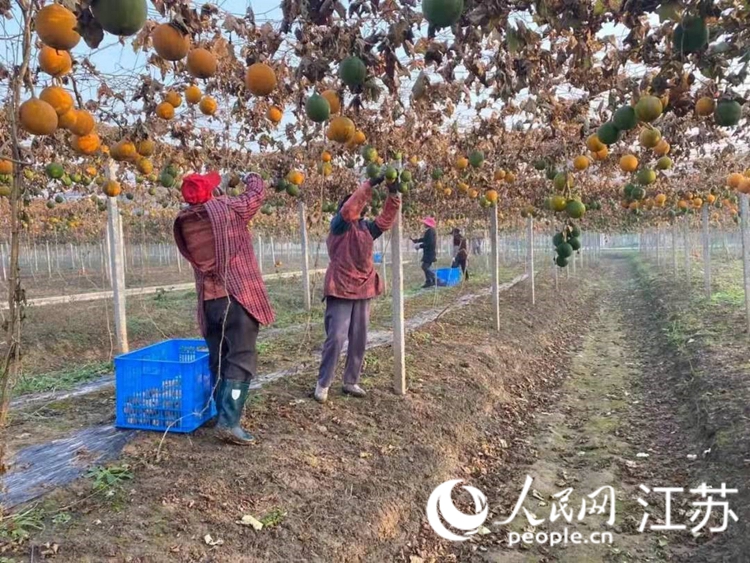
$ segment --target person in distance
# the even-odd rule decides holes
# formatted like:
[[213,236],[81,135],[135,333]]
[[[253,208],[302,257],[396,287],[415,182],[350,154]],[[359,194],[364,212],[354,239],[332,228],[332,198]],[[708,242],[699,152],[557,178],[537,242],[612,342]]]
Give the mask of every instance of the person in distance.
[[458,228],[454,228],[452,231],[453,239],[453,245],[456,250],[453,262],[451,267],[453,268],[460,267],[463,275],[466,280],[470,278],[467,270],[468,256],[468,244],[467,239],[463,236]]
[[422,258],[422,269],[425,275],[425,283],[421,288],[428,288],[436,285],[436,275],[432,268],[432,264],[436,261],[436,244],[437,240],[436,231],[436,220],[432,217],[424,217],[423,224],[427,227],[423,236],[418,239],[411,239],[417,246],[418,249],[422,249],[423,253]]

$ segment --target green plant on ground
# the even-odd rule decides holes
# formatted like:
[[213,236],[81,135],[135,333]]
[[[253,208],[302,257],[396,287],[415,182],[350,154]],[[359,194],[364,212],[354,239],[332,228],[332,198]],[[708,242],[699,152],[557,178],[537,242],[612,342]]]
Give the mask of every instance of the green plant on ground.
[[124,481],[133,479],[133,474],[128,464],[116,465],[108,467],[97,466],[89,470],[87,477],[93,480],[93,489],[97,492],[111,493],[119,489]]
[[274,508],[268,513],[259,520],[266,527],[271,527],[276,526],[282,523],[286,516],[287,512],[279,508]]
[[33,393],[38,393],[71,389],[82,383],[94,380],[105,374],[112,373],[113,367],[111,362],[107,361],[81,365],[69,369],[35,375],[23,375],[19,380],[13,391],[16,396]]
[[380,362],[378,357],[371,353],[366,353],[364,358],[364,362],[363,371],[366,371],[370,373],[380,372]]
[[58,525],[64,525],[70,522],[72,518],[68,512],[60,512],[54,516],[52,520],[53,524]]
[[36,507],[32,507],[24,511],[9,515],[0,519],[0,539],[17,543],[21,543],[28,539],[31,533],[35,531],[40,531],[44,529],[44,512]]

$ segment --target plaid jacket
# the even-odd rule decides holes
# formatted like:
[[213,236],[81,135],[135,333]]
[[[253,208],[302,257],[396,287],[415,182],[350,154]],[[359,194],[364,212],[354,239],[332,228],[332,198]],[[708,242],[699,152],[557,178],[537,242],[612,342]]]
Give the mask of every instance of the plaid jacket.
[[[215,275],[220,279],[229,295],[233,298],[252,316],[261,324],[266,325],[274,322],[274,313],[270,304],[267,291],[255,257],[251,234],[248,228],[248,223],[261,207],[265,194],[265,184],[258,175],[251,174],[246,181],[246,191],[241,195],[234,197],[223,196],[214,198],[203,204],[207,210],[215,239],[216,267]],[[174,233],[176,243],[182,255],[193,265],[198,295],[197,317],[201,331],[205,337],[205,322],[203,302],[203,279],[206,274],[202,273],[192,261],[176,221]]]
[[[327,240],[329,263],[324,282],[324,297],[333,297],[352,300],[373,298],[383,292],[383,283],[374,267],[373,256],[374,241],[381,233],[390,229],[394,223],[401,201],[399,195],[391,195],[387,198],[382,213],[373,221],[368,221],[361,218],[361,212],[372,196],[372,187],[366,181],[348,200],[334,218]],[[342,222],[349,226],[339,233],[339,229],[333,227]]]

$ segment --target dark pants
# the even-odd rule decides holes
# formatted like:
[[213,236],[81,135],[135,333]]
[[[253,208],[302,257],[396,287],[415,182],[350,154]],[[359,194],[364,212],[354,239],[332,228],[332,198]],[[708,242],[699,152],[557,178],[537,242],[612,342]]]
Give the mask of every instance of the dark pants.
[[259,330],[259,323],[239,303],[227,297],[204,301],[204,310],[207,333],[205,337],[209,351],[209,360],[211,372],[214,378],[224,377],[228,380],[249,383],[256,373],[257,359],[256,342]]
[[435,273],[432,269],[432,263],[428,262],[422,262],[422,269],[425,275],[425,285],[429,287],[436,285],[436,277]]
[[467,281],[469,279],[469,275],[467,269],[467,262],[468,260],[466,256],[460,257],[462,256],[456,256],[454,260],[452,267],[460,267],[462,271],[463,276]]
[[348,340],[347,355],[343,379],[345,384],[358,384],[361,373],[366,346],[369,321],[370,299],[351,300],[327,297],[326,304],[325,321],[326,339],[323,347],[321,363],[318,379],[318,384],[322,387],[329,388],[333,380],[338,359],[343,349],[344,343]]

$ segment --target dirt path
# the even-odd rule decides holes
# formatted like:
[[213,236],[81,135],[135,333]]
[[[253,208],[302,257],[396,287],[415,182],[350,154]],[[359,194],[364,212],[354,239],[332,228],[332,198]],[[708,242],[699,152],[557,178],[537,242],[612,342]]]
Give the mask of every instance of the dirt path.
[[[651,531],[651,523],[662,523],[665,514],[663,498],[648,496],[639,486],[692,487],[683,468],[696,452],[686,446],[676,404],[666,399],[668,390],[652,381],[665,367],[663,354],[643,354],[644,343],[659,349],[658,327],[646,321],[647,307],[635,290],[633,274],[625,264],[616,261],[599,283],[600,306],[582,340],[582,351],[574,355],[567,379],[551,394],[549,407],[539,412],[535,424],[509,466],[490,472],[479,488],[486,493],[491,510],[484,536],[472,545],[458,547],[459,559],[514,563],[545,561],[571,563],[675,560],[693,540],[683,531]],[[532,517],[528,518],[522,510],[511,522],[507,522],[522,492],[527,476],[534,478],[522,505]],[[676,501],[672,509],[673,523],[685,523],[687,511],[684,501]],[[614,498],[614,524],[608,525],[611,503],[604,504],[605,497]],[[642,533],[638,530],[646,511],[653,513]],[[590,514],[593,501],[603,506],[602,514]],[[563,541],[551,546],[553,533],[557,533]],[[522,534],[531,531],[532,541],[523,542]],[[545,543],[537,542],[537,533],[547,534]],[[638,501],[639,497],[650,504],[646,510]],[[572,543],[574,532],[580,536]],[[609,531],[611,539],[601,534]],[[587,496],[600,491],[593,499]],[[587,508],[581,517],[582,505]],[[536,527],[530,521],[538,519]]]

